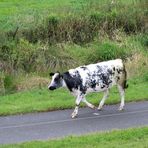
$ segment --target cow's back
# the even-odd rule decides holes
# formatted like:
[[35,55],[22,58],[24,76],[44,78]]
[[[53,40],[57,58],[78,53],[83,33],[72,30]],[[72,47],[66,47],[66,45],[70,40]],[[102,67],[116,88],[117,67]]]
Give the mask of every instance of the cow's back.
[[78,76],[80,80],[81,78],[81,88],[87,92],[94,91],[102,91],[111,87],[117,83],[121,78],[122,77],[122,73],[124,69],[123,63],[121,59],[115,59],[117,60],[112,60],[98,63],[94,64],[90,64],[85,66],[81,66],[75,69],[68,70],[71,76],[77,78]]

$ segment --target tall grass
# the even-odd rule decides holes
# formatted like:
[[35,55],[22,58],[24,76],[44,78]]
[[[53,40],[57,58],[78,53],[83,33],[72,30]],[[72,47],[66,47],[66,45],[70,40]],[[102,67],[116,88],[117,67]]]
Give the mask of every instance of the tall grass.
[[[0,80],[1,81],[0,85],[2,92],[7,92],[7,90],[11,91],[16,89],[16,82],[15,78],[22,73],[28,74],[29,73],[36,73],[37,75],[46,76],[51,71],[64,71],[70,68],[73,68],[79,65],[87,64],[110,59],[121,58],[125,60],[129,59],[138,53],[144,58],[140,58],[140,61],[143,61],[147,55],[148,42],[147,41],[147,17],[148,13],[145,0],[108,1],[96,0],[92,1],[72,1],[62,0],[62,3],[58,0],[57,3],[45,0],[39,3],[33,0],[29,1],[19,1],[17,0],[13,2],[3,1],[0,2],[4,6],[1,10],[0,21],[0,71],[2,74]],[[145,73],[147,64],[146,63],[142,71]],[[6,8],[7,4],[12,4],[8,7]],[[128,65],[132,68],[132,63]],[[139,67],[137,67],[137,72]],[[135,71],[136,75],[138,75]]]
[[[111,36],[112,35],[112,31],[116,29],[121,28],[127,33],[135,33],[138,31],[145,32],[147,28],[146,23],[147,13],[146,0],[139,1],[141,0],[132,1],[128,0],[126,5],[126,2],[118,1],[108,1],[100,2],[94,1],[91,5],[90,1],[86,2],[87,1],[83,1],[78,3],[70,4],[73,6],[69,11],[69,13],[63,15],[59,15],[55,9],[55,13],[48,12],[41,17],[43,18],[38,18],[38,13],[33,20],[34,21],[33,26],[30,23],[26,24],[29,27],[21,27],[23,20],[21,20],[16,26],[16,23],[14,29],[9,29],[5,32],[5,36],[10,39],[15,39],[24,38],[34,43],[41,40],[43,41],[47,41],[52,44],[56,42],[69,41],[76,43],[85,43],[91,41],[99,32],[103,30]],[[32,18],[25,18],[23,13],[20,14],[24,17],[24,22],[26,19],[26,23],[28,19],[32,20]],[[81,10],[80,12],[76,9],[77,7]],[[73,7],[74,7],[77,11],[73,11]],[[68,7],[65,0],[64,4]],[[35,21],[39,19],[41,21]],[[27,11],[27,8],[24,7]]]

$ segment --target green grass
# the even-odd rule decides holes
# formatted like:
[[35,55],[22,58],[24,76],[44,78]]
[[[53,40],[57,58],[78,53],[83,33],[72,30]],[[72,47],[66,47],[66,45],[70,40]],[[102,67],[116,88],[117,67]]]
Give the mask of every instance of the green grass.
[[[21,73],[25,73],[27,75],[33,72],[37,75],[46,76],[49,71],[62,71],[82,65],[110,59],[121,58],[130,58],[134,61],[134,56],[132,57],[135,53],[141,55],[140,62],[137,58],[138,63],[132,61],[133,72],[130,77],[137,76],[144,77],[140,75],[145,73],[145,81],[135,83],[134,80],[130,81],[130,86],[126,93],[126,101],[134,101],[148,99],[147,82],[148,77],[146,76],[147,72],[147,50],[148,44],[147,39],[147,35],[144,30],[145,26],[138,28],[144,24],[147,13],[145,5],[146,0],[122,0],[112,5],[109,0],[93,0],[95,1],[87,0],[32,0],[28,1],[22,0],[0,0],[0,64],[2,71],[0,71],[0,89],[1,94],[8,94],[0,97],[0,115],[3,115],[41,111],[70,108],[74,107],[74,98],[66,91],[62,89],[50,93],[47,88],[37,89],[33,89],[26,91],[13,94],[9,94],[9,93],[17,91],[18,85],[18,78]],[[110,98],[106,103],[119,103],[119,96],[117,90],[113,89]],[[90,94],[87,99],[97,105],[103,94]],[[15,29],[19,26],[19,30],[15,37]],[[139,66],[135,67],[134,68],[134,64]],[[131,4],[133,9],[130,9]],[[143,24],[139,25],[140,21]]]
[[[61,16],[63,17],[67,16],[71,14],[76,15],[80,15],[81,13],[85,14],[85,13],[89,14],[92,11],[99,10],[99,11],[104,13],[103,9],[108,10],[111,4],[111,1],[103,0],[94,0],[93,2],[90,0],[78,0],[80,1],[74,0],[28,0],[30,1],[22,0],[12,0],[14,1],[6,0],[0,0],[0,31],[4,31],[15,30],[17,26],[22,29],[27,28],[31,28],[37,25],[38,24],[42,24],[45,19],[49,17],[49,16],[53,14],[57,16]],[[125,8],[128,5],[136,6],[136,3],[139,3],[139,0],[122,0],[119,2],[115,2],[118,4],[124,4]],[[116,14],[116,8],[113,13],[115,12]]]
[[[89,5],[90,1],[80,0],[81,1],[73,0],[28,0],[30,1],[22,0],[12,0],[14,1],[6,0],[0,0],[0,30],[6,31],[8,30],[12,30],[16,28],[18,26],[21,28],[29,28],[34,26],[37,24],[41,24],[43,20],[45,20],[49,16],[52,14],[59,16],[63,16],[68,15],[74,13],[78,13],[83,11],[85,6],[88,5]],[[96,0],[95,3],[97,2],[98,3]]]
[[[41,111],[45,111],[61,109],[73,108],[75,104],[75,99],[67,90],[63,89],[61,89],[53,91],[48,91],[46,87],[41,89],[36,89],[28,91],[20,92],[3,96],[0,96],[0,115],[6,115],[22,113],[36,112]],[[129,86],[129,87],[126,91],[126,97],[125,101],[127,102],[134,101],[148,100],[148,88],[147,81],[142,82],[138,80],[134,79],[128,82]],[[119,95],[117,88],[112,88],[110,94],[109,99],[105,102],[108,104],[113,104],[118,103],[120,102]],[[101,100],[103,94],[101,93],[92,93],[87,96],[88,100],[97,106],[99,101]]]
[[28,29],[28,26],[35,25],[35,23],[38,23],[44,20],[42,19],[44,15],[48,16],[48,14],[52,13],[52,11],[57,9],[57,14],[58,12],[58,11],[57,7],[61,7],[61,11],[59,11],[59,15],[62,11],[63,12],[64,7],[70,7],[71,2],[68,0],[29,0],[31,1],[21,0],[22,1],[16,0],[11,1],[9,0],[0,0],[0,20],[1,24],[0,29],[6,30],[10,30],[13,29],[18,26],[21,27],[27,27]]
[[142,128],[137,128],[122,130],[118,130],[109,132],[101,133],[90,134],[85,136],[81,136],[77,137],[73,136],[67,137],[63,139],[56,140],[42,141],[38,141],[28,142],[20,144],[2,145],[1,144],[0,148],[50,148],[74,148],[100,148],[132,148],[130,147],[137,148],[147,148],[148,146],[148,127],[140,127]]
[[[146,19],[147,12],[145,5],[146,0],[126,0],[116,1],[113,5],[110,1],[104,0],[94,0],[93,2],[90,0],[50,0],[32,0],[28,1],[22,0],[21,1],[17,0],[9,1],[11,0],[0,0],[0,65],[2,65],[3,73],[7,75],[19,74],[20,72],[37,72],[46,73],[52,70],[64,70],[77,65],[116,58],[131,56],[135,44],[127,48],[131,43],[130,41],[126,46],[122,38],[127,38],[138,33],[140,42],[147,48]],[[139,33],[143,34],[143,38],[140,37]],[[108,41],[103,43],[103,39]],[[122,33],[126,35],[122,37]],[[131,5],[133,9],[130,9]],[[70,43],[70,46],[66,45]],[[140,47],[141,50],[144,47]]]

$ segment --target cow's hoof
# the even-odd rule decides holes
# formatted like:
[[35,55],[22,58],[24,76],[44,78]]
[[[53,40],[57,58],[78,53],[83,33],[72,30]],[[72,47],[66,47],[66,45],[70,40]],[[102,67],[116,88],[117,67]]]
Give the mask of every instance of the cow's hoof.
[[97,107],[93,105],[88,107],[92,108],[90,109],[95,109],[96,111]]
[[95,105],[93,109],[95,110],[99,110],[98,109]]
[[98,111],[102,111],[103,109],[103,107],[98,107],[97,109]]
[[120,111],[124,111],[124,107],[121,106],[117,109]]
[[77,117],[77,114],[76,113],[72,113],[71,118],[73,119]]

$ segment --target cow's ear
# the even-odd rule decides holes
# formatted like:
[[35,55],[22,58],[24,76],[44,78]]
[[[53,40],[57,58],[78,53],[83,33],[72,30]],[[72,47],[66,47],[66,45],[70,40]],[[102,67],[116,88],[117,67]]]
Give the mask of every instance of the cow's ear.
[[57,73],[58,73],[60,78],[63,78],[63,76],[58,70]]
[[52,76],[56,73],[51,72],[49,75]]
[[58,71],[57,72],[60,76],[60,72]]

